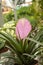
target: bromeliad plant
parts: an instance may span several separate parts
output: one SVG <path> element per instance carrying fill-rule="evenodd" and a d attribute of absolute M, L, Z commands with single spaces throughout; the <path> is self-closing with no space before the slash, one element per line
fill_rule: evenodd
<path fill-rule="evenodd" d="M 1 31 L 0 34 L 0 38 L 4 39 L 7 46 L 7 48 L 8 46 L 11 51 L 12 51 L 13 55 L 9 56 L 8 54 L 6 57 L 14 59 L 14 62 L 18 64 L 16 65 L 32 65 L 30 64 L 34 65 L 34 61 L 37 57 L 41 56 L 42 52 L 43 54 L 43 49 L 40 48 L 43 47 L 43 43 L 42 45 L 43 41 L 42 43 L 40 42 L 41 38 L 41 35 L 43 35 L 43 31 L 39 31 L 33 38 L 31 37 L 30 33 L 32 29 L 32 27 L 30 23 L 27 19 L 23 18 L 19 20 L 16 26 L 16 38 L 12 37 L 11 34 L 8 33 L 4 31 L 5 32 Z"/>

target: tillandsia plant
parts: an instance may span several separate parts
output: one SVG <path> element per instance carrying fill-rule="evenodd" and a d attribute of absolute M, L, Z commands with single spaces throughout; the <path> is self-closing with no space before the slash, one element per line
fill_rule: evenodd
<path fill-rule="evenodd" d="M 30 23 L 27 19 L 23 18 L 19 20 L 16 27 L 16 32 L 17 38 L 25 39 L 28 35 L 30 32 L 32 28 L 31 24 Z"/>
<path fill-rule="evenodd" d="M 14 55 L 8 55 L 6 56 L 5 54 L 5 57 L 14 59 L 14 63 L 17 65 L 36 65 L 34 64 L 38 63 L 38 57 L 40 57 L 43 53 L 43 42 L 41 42 L 41 38 L 42 40 L 41 36 L 43 35 L 43 30 L 39 31 L 38 32 L 32 39 L 31 34 L 32 28 L 31 24 L 27 19 L 23 18 L 19 20 L 16 26 L 16 33 L 15 31 L 16 37 L 15 38 L 9 33 L 8 33 L 4 31 L 0 31 L 0 38 L 4 39 L 6 44 L 9 49 L 9 51 L 10 49 L 13 54 Z M 37 61 L 36 59 L 37 57 Z"/>

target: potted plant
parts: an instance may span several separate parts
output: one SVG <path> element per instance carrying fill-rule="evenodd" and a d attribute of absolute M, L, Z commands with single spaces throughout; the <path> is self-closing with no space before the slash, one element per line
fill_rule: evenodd
<path fill-rule="evenodd" d="M 37 65 L 38 61 L 38 59 L 36 60 L 37 57 L 41 55 L 43 49 L 40 48 L 43 46 L 43 45 L 39 40 L 40 37 L 43 33 L 43 31 L 40 32 L 40 31 L 32 38 L 30 34 L 32 34 L 30 32 L 32 31 L 32 27 L 30 23 L 27 19 L 23 18 L 19 20 L 16 26 L 16 37 L 14 38 L 11 34 L 4 31 L 2 32 L 1 30 L 0 34 L 0 38 L 1 38 L 5 40 L 6 44 L 9 48 L 10 51 L 11 49 L 12 55 L 8 55 L 4 57 L 15 59 L 14 60 L 14 65 Z M 40 38 L 40 40 L 41 40 L 41 39 Z"/>

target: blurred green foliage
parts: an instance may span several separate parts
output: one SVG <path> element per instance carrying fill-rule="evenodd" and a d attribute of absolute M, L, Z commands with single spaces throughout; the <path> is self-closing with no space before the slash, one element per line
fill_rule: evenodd
<path fill-rule="evenodd" d="M 37 25 L 38 22 L 34 13 L 35 13 L 35 11 L 32 5 L 31 5 L 27 7 L 22 7 L 18 10 L 17 11 L 17 17 L 18 19 L 23 18 L 27 18 L 30 22 L 31 23 L 33 28 Z M 2 15 L 4 16 L 4 22 L 8 22 L 13 20 L 14 22 L 14 12 L 12 11 L 7 14 Z"/>
<path fill-rule="evenodd" d="M 17 11 L 18 19 L 23 18 L 27 18 L 30 22 L 32 24 L 33 28 L 37 25 L 38 22 L 34 13 L 35 13 L 35 11 L 32 6 L 31 4 L 30 6 L 26 7 L 22 7 Z"/>
<path fill-rule="evenodd" d="M 38 24 L 39 27 L 43 28 L 43 24 L 42 26 L 43 23 L 43 0 L 38 1 L 40 0 L 35 1 L 37 0 L 32 0 L 32 4 L 27 7 L 20 7 L 19 11 L 18 9 L 17 12 L 17 17 L 18 19 L 23 18 L 27 18 L 31 23 L 33 28 L 35 28 Z M 12 11 L 8 13 L 3 15 L 4 19 L 4 22 L 8 22 L 14 20 L 14 12 Z M 41 21 L 42 23 L 40 23 Z M 38 5 L 37 6 L 37 4 L 38 4 Z"/>
<path fill-rule="evenodd" d="M 10 21 L 13 20 L 14 20 L 14 14 L 11 10 L 9 13 L 3 14 L 4 21 L 5 23 Z"/>
<path fill-rule="evenodd" d="M 35 11 L 35 15 L 39 22 L 38 24 L 40 25 L 38 26 L 42 28 L 43 26 L 43 0 L 33 0 L 32 3 L 33 7 L 36 12 Z"/>

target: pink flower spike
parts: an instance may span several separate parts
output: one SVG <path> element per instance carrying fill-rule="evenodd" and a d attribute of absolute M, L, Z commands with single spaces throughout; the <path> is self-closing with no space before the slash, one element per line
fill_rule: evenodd
<path fill-rule="evenodd" d="M 20 18 L 16 26 L 16 34 L 17 38 L 23 39 L 27 37 L 30 32 L 32 28 L 31 24 L 30 23 L 27 19 L 23 18 L 21 20 Z"/>

